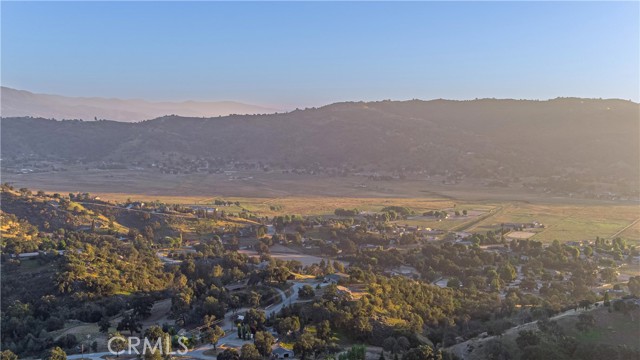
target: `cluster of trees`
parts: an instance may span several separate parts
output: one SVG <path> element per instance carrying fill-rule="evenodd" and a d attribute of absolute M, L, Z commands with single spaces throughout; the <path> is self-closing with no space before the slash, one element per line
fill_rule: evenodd
<path fill-rule="evenodd" d="M 247 343 L 242 346 L 239 353 L 235 348 L 228 348 L 223 351 L 217 355 L 217 360 L 262 360 L 271 354 L 271 346 L 268 347 L 268 351 L 262 346 L 266 346 L 266 342 L 254 343 L 256 344 Z"/>
<path fill-rule="evenodd" d="M 173 315 L 186 324 L 195 324 L 207 315 L 212 315 L 218 318 L 222 318 L 226 311 L 238 309 L 245 306 L 250 307 L 268 306 L 281 298 L 271 286 L 281 286 L 292 277 L 292 272 L 303 272 L 303 265 L 297 261 L 285 261 L 274 259 L 264 254 L 260 259 L 240 254 L 234 251 L 226 251 L 218 245 L 213 245 L 216 250 L 209 246 L 202 246 L 196 247 L 197 252 L 185 260 L 178 266 L 174 266 L 169 270 L 173 279 L 172 290 L 172 309 Z M 241 291 L 229 292 L 224 286 L 242 281 L 246 281 L 248 287 Z M 266 266 L 257 267 L 260 260 L 269 262 Z"/>
<path fill-rule="evenodd" d="M 504 295 L 503 301 L 495 300 L 493 305 L 474 315 L 483 320 L 496 319 L 484 324 L 474 323 L 473 319 L 468 321 L 462 326 L 456 320 L 456 328 L 453 333 L 464 336 L 472 336 L 481 330 L 495 332 L 501 327 L 508 326 L 508 322 L 501 322 L 500 318 L 520 314 L 522 322 L 536 317 L 538 312 L 550 315 L 566 309 L 576 307 L 578 302 L 592 304 L 599 297 L 589 289 L 596 284 L 599 274 L 603 281 L 616 281 L 616 271 L 611 268 L 597 269 L 598 264 L 589 257 L 581 257 L 581 250 L 573 246 L 562 245 L 557 241 L 544 248 L 540 242 L 525 240 L 504 243 L 505 251 L 486 251 L 476 246 L 447 243 L 428 243 L 419 250 L 404 253 L 394 250 L 360 250 L 356 256 L 349 257 L 352 265 L 349 271 L 350 278 L 367 283 L 371 281 L 361 274 L 383 272 L 401 265 L 413 265 L 420 273 L 422 278 L 431 282 L 444 276 L 449 278 L 448 286 L 461 292 L 467 298 L 483 293 L 496 298 L 501 291 Z M 521 277 L 519 287 L 505 290 L 505 285 L 515 280 L 518 273 L 517 267 L 521 267 Z M 634 278 L 629 281 L 629 288 L 632 293 L 640 291 L 640 281 Z M 491 232 L 477 238 L 498 240 L 499 236 Z M 517 312 L 518 307 L 530 308 L 530 310 Z"/>
<path fill-rule="evenodd" d="M 309 299 L 315 297 L 315 292 L 312 286 L 308 285 L 305 285 L 298 290 L 298 294 L 301 299 Z"/>
<path fill-rule="evenodd" d="M 464 239 L 478 245 L 485 245 L 502 244 L 506 241 L 499 231 L 489 231 L 484 234 L 480 233 L 475 233 Z"/>
<path fill-rule="evenodd" d="M 42 255 L 36 260 L 28 260 L 38 263 L 37 272 L 23 272 L 20 267 L 4 267 L 2 274 L 2 347 L 23 355 L 37 354 L 55 344 L 68 350 L 78 342 L 72 335 L 55 341 L 50 337 L 49 332 L 61 329 L 66 321 L 72 319 L 95 323 L 117 314 L 124 310 L 133 308 L 136 316 L 146 316 L 154 300 L 147 297 L 127 297 L 117 294 L 145 291 L 164 291 L 172 281 L 172 274 L 164 272 L 162 265 L 144 238 L 139 237 L 129 242 L 120 241 L 111 236 L 84 232 L 66 231 L 59 235 L 65 245 L 65 254 Z"/>
<path fill-rule="evenodd" d="M 352 209 L 348 209 L 339 208 L 335 209 L 334 214 L 337 216 L 357 216 L 360 212 L 360 210 L 356 208 Z"/>
<path fill-rule="evenodd" d="M 628 245 L 625 240 L 619 237 L 615 238 L 612 240 L 602 239 L 597 237 L 594 244 L 592 253 L 594 251 L 599 253 L 611 255 L 615 261 L 624 260 L 626 255 L 629 260 L 631 259 L 629 258 L 640 255 L 640 250 L 636 247 Z"/>
<path fill-rule="evenodd" d="M 45 236 L 40 234 L 38 229 L 27 221 L 23 219 L 18 219 L 14 214 L 8 214 L 4 212 L 0 214 L 0 220 L 5 228 L 3 231 L 3 235 L 0 240 L 0 248 L 3 254 L 16 254 L 48 249 L 55 249 L 58 245 Z"/>
<path fill-rule="evenodd" d="M 3 229 L 3 234 L 0 244 L 4 254 L 14 254 L 39 250 L 44 251 L 64 248 L 64 232 L 76 230 L 81 226 L 89 224 L 94 224 L 99 216 L 63 198 L 53 198 L 49 199 L 54 205 L 49 204 L 46 198 L 29 195 L 19 195 L 4 186 L 0 192 L 3 212 L 2 217 L 3 224 L 9 225 L 7 229 Z M 109 228 L 108 232 L 115 234 Z"/>
<path fill-rule="evenodd" d="M 409 208 L 401 206 L 387 206 L 383 208 L 382 208 L 381 212 L 385 213 L 394 213 L 398 215 L 395 217 L 401 218 L 405 218 L 410 215 L 414 214 L 414 211 Z"/>
<path fill-rule="evenodd" d="M 212 344 L 215 350 L 219 340 L 226 334 L 223 329 L 217 325 L 209 324 L 208 325 L 205 330 L 201 330 L 202 334 L 202 338 L 203 342 L 206 342 Z M 211 319 L 213 317 L 208 317 Z"/>
<path fill-rule="evenodd" d="M 472 319 L 478 319 L 492 313 L 500 308 L 499 298 L 479 292 L 463 295 L 459 290 L 445 289 L 399 277 L 390 278 L 354 268 L 349 270 L 353 281 L 369 284 L 366 295 L 354 301 L 349 294 L 339 291 L 335 285 L 325 287 L 323 296 L 310 303 L 303 303 L 283 308 L 274 321 L 275 327 L 281 335 L 296 340 L 294 349 L 302 357 L 331 349 L 331 333 L 335 331 L 346 334 L 354 341 L 360 341 L 379 345 L 386 341 L 387 345 L 399 352 L 421 344 L 415 334 L 426 334 L 435 342 L 442 342 L 441 327 L 452 327 L 459 323 L 465 324 Z M 398 345 L 388 345 L 393 341 Z"/>
<path fill-rule="evenodd" d="M 283 232 L 286 227 L 298 227 L 303 226 L 306 222 L 301 216 L 297 215 L 290 215 L 286 215 L 274 216 L 271 221 L 275 228 L 279 232 Z"/>
<path fill-rule="evenodd" d="M 237 206 L 241 206 L 240 202 L 239 201 L 235 201 L 235 202 L 218 199 L 215 199 L 214 201 L 214 205 L 219 206 L 229 206 L 233 205 Z"/>
<path fill-rule="evenodd" d="M 171 275 L 164 272 L 161 262 L 155 255 L 148 244 L 142 238 L 138 238 L 131 242 L 122 242 L 110 236 L 101 236 L 89 233 L 75 233 L 69 235 L 66 251 L 55 282 L 59 293 L 72 295 L 75 299 L 80 300 L 84 299 L 91 300 L 113 295 L 119 292 L 153 291 L 165 288 L 167 283 L 171 283 Z"/>
<path fill-rule="evenodd" d="M 425 213 L 424 211 L 423 216 L 429 216 L 434 217 L 440 219 L 444 219 L 448 217 L 449 215 L 447 211 L 431 210 L 426 212 Z"/>
<path fill-rule="evenodd" d="M 315 263 L 304 267 L 304 273 L 310 275 L 318 276 L 332 274 L 336 272 L 345 272 L 345 264 L 335 259 L 332 263 L 330 260 L 326 261 L 323 258 L 319 263 Z"/>

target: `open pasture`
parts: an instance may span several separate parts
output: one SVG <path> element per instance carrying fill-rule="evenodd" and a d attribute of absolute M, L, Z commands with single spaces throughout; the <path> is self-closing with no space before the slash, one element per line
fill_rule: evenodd
<path fill-rule="evenodd" d="M 235 213 L 245 209 L 263 216 L 290 214 L 309 216 L 331 215 L 336 208 L 355 209 L 370 212 L 376 212 L 387 206 L 404 206 L 414 211 L 416 216 L 396 223 L 455 231 L 482 232 L 499 229 L 502 223 L 526 223 L 537 221 L 544 224 L 530 239 L 548 242 L 555 240 L 563 241 L 592 240 L 597 236 L 608 238 L 619 236 L 633 243 L 640 244 L 640 210 L 636 203 L 603 201 L 561 197 L 527 192 L 522 188 L 488 189 L 472 183 L 453 186 L 424 181 L 369 181 L 361 177 L 331 177 L 253 172 L 241 175 L 247 180 L 231 180 L 224 174 L 211 174 L 171 175 L 154 173 L 150 171 L 118 170 L 109 171 L 97 170 L 71 169 L 65 172 L 28 174 L 6 174 L 5 179 L 16 186 L 61 193 L 85 191 L 113 201 L 132 199 L 147 201 L 159 200 L 164 202 L 188 205 L 212 205 L 216 199 L 240 202 L 240 206 L 221 207 L 225 211 Z M 451 217 L 440 221 L 430 217 L 421 217 L 422 213 L 431 210 L 447 210 Z M 451 213 L 467 209 L 468 215 L 457 217 Z"/>
<path fill-rule="evenodd" d="M 640 211 L 637 206 L 625 205 L 586 205 L 538 204 L 516 202 L 506 204 L 501 210 L 471 227 L 466 231 L 479 232 L 499 229 L 503 223 L 529 223 L 535 221 L 545 224 L 543 229 L 534 229 L 536 233 L 529 239 L 549 242 L 554 240 L 565 241 L 591 240 L 598 237 L 608 238 L 619 236 L 636 243 L 640 243 L 640 229 L 637 223 L 628 228 L 627 227 L 635 222 L 640 216 Z"/>

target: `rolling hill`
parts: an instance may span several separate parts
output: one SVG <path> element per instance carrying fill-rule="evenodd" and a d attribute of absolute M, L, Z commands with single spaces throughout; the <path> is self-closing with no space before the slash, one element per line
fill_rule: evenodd
<path fill-rule="evenodd" d="M 470 177 L 489 178 L 570 176 L 583 179 L 637 182 L 640 169 L 640 105 L 629 101 L 562 98 L 546 101 L 484 99 L 469 101 L 432 100 L 337 103 L 322 107 L 268 115 L 236 115 L 214 118 L 194 118 L 167 116 L 137 123 L 127 123 L 112 121 L 57 121 L 39 118 L 2 118 L 2 158 L 13 158 L 29 155 L 69 160 L 152 163 L 170 153 L 180 157 L 258 161 L 280 167 L 330 167 L 382 171 L 425 171 L 429 173 L 461 172 Z"/>

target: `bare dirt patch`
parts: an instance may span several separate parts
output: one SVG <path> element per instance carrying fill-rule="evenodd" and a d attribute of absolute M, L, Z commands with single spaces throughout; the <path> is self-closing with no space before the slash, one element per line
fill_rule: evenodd
<path fill-rule="evenodd" d="M 527 239 L 537 234 L 535 232 L 517 231 L 513 231 L 506 234 L 506 237 L 514 239 Z"/>
<path fill-rule="evenodd" d="M 330 258 L 324 258 L 316 256 L 304 254 L 298 252 L 292 249 L 279 245 L 275 245 L 272 249 L 269 255 L 273 258 L 281 260 L 288 261 L 294 260 L 299 261 L 305 266 L 319 263 L 323 260 L 326 262 Z M 246 250 L 240 250 L 237 252 L 245 254 L 249 256 L 259 257 L 261 255 L 254 250 L 244 249 Z"/>

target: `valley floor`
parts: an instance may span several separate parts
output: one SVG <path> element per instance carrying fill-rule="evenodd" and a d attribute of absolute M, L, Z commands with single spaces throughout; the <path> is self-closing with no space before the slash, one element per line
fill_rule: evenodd
<path fill-rule="evenodd" d="M 583 198 L 579 196 L 563 196 L 530 190 L 519 184 L 513 184 L 506 187 L 489 187 L 481 180 L 466 179 L 454 185 L 443 184 L 440 178 L 426 176 L 420 179 L 394 180 L 372 180 L 365 176 L 339 176 L 292 174 L 285 174 L 275 171 L 270 172 L 256 171 L 235 171 L 231 174 L 163 174 L 156 171 L 143 169 L 135 170 L 108 170 L 77 168 L 71 168 L 67 171 L 49 172 L 37 172 L 22 174 L 4 172 L 2 181 L 10 183 L 15 186 L 61 193 L 74 192 L 87 192 L 99 194 L 156 198 L 163 197 L 178 200 L 182 199 L 205 198 L 216 196 L 269 198 L 309 196 L 316 197 L 392 198 L 421 198 L 475 201 L 514 201 L 571 204 L 637 204 L 637 201 L 613 201 Z"/>
<path fill-rule="evenodd" d="M 452 231 L 483 232 L 496 229 L 503 223 L 537 221 L 545 224 L 546 228 L 530 233 L 519 234 L 533 240 L 550 241 L 557 239 L 563 241 L 579 241 L 599 237 L 610 238 L 618 236 L 632 242 L 640 242 L 640 209 L 637 202 L 588 199 L 537 193 L 521 187 L 493 188 L 468 180 L 456 185 L 444 185 L 434 180 L 398 180 L 376 181 L 359 176 L 336 177 L 241 171 L 232 174 L 204 174 L 178 175 L 162 174 L 148 170 L 102 170 L 70 169 L 70 171 L 21 174 L 3 174 L 3 182 L 8 182 L 16 186 L 65 194 L 69 192 L 87 192 L 112 201 L 124 201 L 129 198 L 144 201 L 158 200 L 169 203 L 188 204 L 209 204 L 220 198 L 242 202 L 242 208 L 268 216 L 284 213 L 306 215 L 330 215 L 337 208 L 377 211 L 386 206 L 406 206 L 416 211 L 468 209 L 470 215 L 439 221 L 418 216 L 402 222 L 414 226 L 422 226 Z"/>

